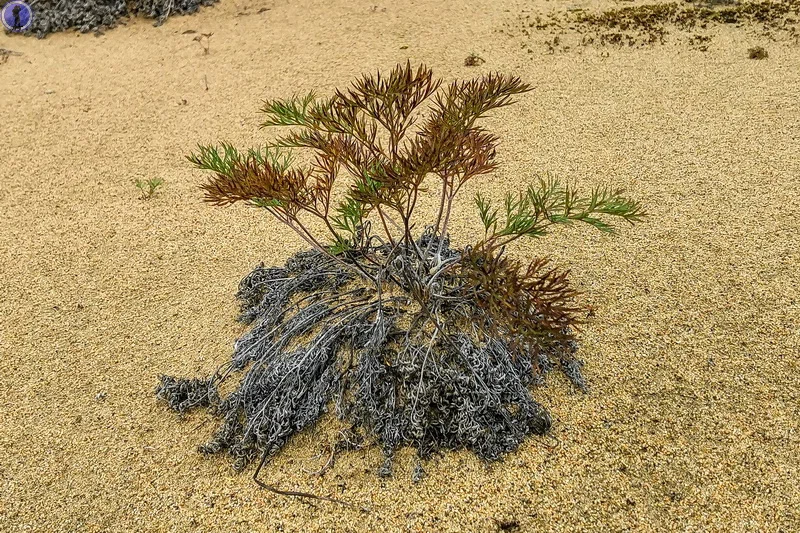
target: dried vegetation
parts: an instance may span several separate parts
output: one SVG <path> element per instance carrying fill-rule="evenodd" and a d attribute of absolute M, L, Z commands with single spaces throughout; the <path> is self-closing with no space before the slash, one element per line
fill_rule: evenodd
<path fill-rule="evenodd" d="M 577 388 L 585 389 L 574 330 L 584 313 L 565 271 L 552 267 L 544 256 L 522 263 L 505 252 L 516 239 L 544 237 L 555 225 L 582 222 L 610 233 L 612 218 L 634 223 L 644 215 L 640 205 L 612 187 L 597 187 L 584 193 L 545 174 L 524 191 L 507 194 L 499 206 L 479 195 L 474 198 L 484 237 L 462 248 L 451 247 L 449 234 L 453 204 L 463 185 L 495 171 L 498 138 L 478 124 L 489 112 L 507 106 L 532 88 L 516 77 L 493 73 L 444 85 L 428 68 L 398 65 L 389 75 L 366 75 L 328 97 L 309 94 L 264 102 L 265 126 L 291 128 L 265 146 L 241 151 L 228 144 L 201 147 L 189 160 L 212 176 L 203 186 L 207 202 L 223 206 L 240 202 L 263 210 L 294 231 L 310 248 L 277 267 L 259 266 L 240 283 L 241 320 L 252 328 L 236 342 L 231 360 L 207 379 L 162 378 L 157 394 L 178 412 L 207 406 L 222 420 L 216 435 L 200 449 L 205 453 L 228 453 L 239 470 L 261 455 L 261 466 L 296 433 L 313 424 L 330 408 L 352 428 L 352 441 L 369 440 L 380 444 L 387 459 L 379 473 L 389 475 L 395 450 L 412 445 L 423 459 L 440 450 L 466 448 L 489 461 L 515 449 L 528 435 L 546 433 L 552 422 L 547 410 L 534 399 L 532 386 L 542 383 L 547 372 L 559 367 Z M 416 209 L 424 189 L 438 190 L 438 209 L 426 223 Z M 222 397 L 220 384 L 242 375 L 234 392 Z"/>
<path fill-rule="evenodd" d="M 666 43 L 670 38 L 688 43 L 692 47 L 705 52 L 711 39 L 714 26 L 727 25 L 747 28 L 759 36 L 774 39 L 786 39 L 796 42 L 800 39 L 798 20 L 800 16 L 800 0 L 774 0 L 724 1 L 643 4 L 599 11 L 576 9 L 544 15 L 526 13 L 520 14 L 512 32 L 519 31 L 528 38 L 542 43 L 547 51 L 552 53 L 582 46 L 640 47 Z M 531 43 L 525 43 L 526 47 L 532 52 Z"/>

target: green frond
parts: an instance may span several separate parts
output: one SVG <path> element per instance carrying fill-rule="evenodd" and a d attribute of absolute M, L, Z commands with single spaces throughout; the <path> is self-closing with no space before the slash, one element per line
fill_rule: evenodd
<path fill-rule="evenodd" d="M 540 177 L 537 184 L 528 186 L 524 193 L 507 194 L 504 200 L 505 214 L 505 223 L 495 232 L 493 237 L 516 238 L 521 236 L 540 237 L 545 235 L 549 226 L 559 224 L 570 224 L 575 221 L 586 223 L 603 232 L 612 232 L 616 229 L 606 218 L 617 217 L 632 223 L 641 221 L 645 215 L 639 203 L 624 196 L 624 191 L 607 187 L 596 187 L 586 196 L 581 195 L 577 188 L 569 184 L 564 185 L 556 178 L 550 174 Z M 479 205 L 482 220 L 488 207 L 482 199 Z"/>
<path fill-rule="evenodd" d="M 336 256 L 340 255 L 352 249 L 352 245 L 345 239 L 338 238 L 333 244 L 328 246 L 328 251 L 331 255 Z"/>
<path fill-rule="evenodd" d="M 198 145 L 198 152 L 188 155 L 187 158 L 197 168 L 203 170 L 209 170 L 225 176 L 231 176 L 236 165 L 243 161 L 242 154 L 232 145 L 223 141 L 219 147 L 212 145 Z"/>
<path fill-rule="evenodd" d="M 368 213 L 364 204 L 353 198 L 348 196 L 337 206 L 335 210 L 337 214 L 331 217 L 331 222 L 334 228 L 338 229 L 351 235 L 355 235 L 358 229 L 362 224 Z"/>
<path fill-rule="evenodd" d="M 297 95 L 285 100 L 266 100 L 260 111 L 265 114 L 267 118 L 261 125 L 262 128 L 273 126 L 307 126 L 311 125 L 310 108 L 315 102 L 316 98 L 316 94 L 312 91 L 303 96 Z"/>
<path fill-rule="evenodd" d="M 487 233 L 491 231 L 494 232 L 496 229 L 498 217 L 498 208 L 492 209 L 491 202 L 483 199 L 478 191 L 475 196 L 475 202 L 478 208 L 481 221 Z"/>
<path fill-rule="evenodd" d="M 624 196 L 624 191 L 620 189 L 612 189 L 608 187 L 595 187 L 589 197 L 576 200 L 575 213 L 570 214 L 570 219 L 586 223 L 601 231 L 610 233 L 615 230 L 614 226 L 598 217 L 604 215 L 610 217 L 618 217 L 630 223 L 640 222 L 646 215 L 638 202 Z"/>
<path fill-rule="evenodd" d="M 246 153 L 242 153 L 230 143 L 222 142 L 220 146 L 208 145 L 198 145 L 198 151 L 186 157 L 199 170 L 208 170 L 224 176 L 232 176 L 236 166 L 243 163 L 254 162 L 262 166 L 268 164 L 280 172 L 288 170 L 294 162 L 294 158 L 291 152 L 287 150 L 281 150 L 281 147 L 267 145 L 248 149 Z"/>
<path fill-rule="evenodd" d="M 282 207 L 285 203 L 280 200 L 275 198 L 266 199 L 268 198 L 256 198 L 249 201 L 248 200 L 248 204 L 253 207 L 268 208 L 278 207 Z"/>
<path fill-rule="evenodd" d="M 261 165 L 270 165 L 278 171 L 283 172 L 287 171 L 294 162 L 295 159 L 291 151 L 283 149 L 284 147 L 277 146 L 273 144 L 249 149 L 247 155 L 248 160 L 256 162 Z"/>

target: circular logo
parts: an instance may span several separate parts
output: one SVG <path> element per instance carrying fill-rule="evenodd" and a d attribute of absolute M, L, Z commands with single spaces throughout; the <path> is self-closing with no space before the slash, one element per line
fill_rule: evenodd
<path fill-rule="evenodd" d="M 12 0 L 3 7 L 1 15 L 3 25 L 9 30 L 13 32 L 23 32 L 30 27 L 33 17 L 33 13 L 30 6 L 25 2 L 17 0 Z"/>

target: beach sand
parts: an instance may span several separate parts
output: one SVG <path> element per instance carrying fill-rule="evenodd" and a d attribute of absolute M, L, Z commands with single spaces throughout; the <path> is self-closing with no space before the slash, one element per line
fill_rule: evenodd
<path fill-rule="evenodd" d="M 0 35 L 0 47 L 16 51 L 0 68 L 0 527 L 6 531 L 800 531 L 800 206 L 800 45 L 770 41 L 744 28 L 718 28 L 706 53 L 676 43 L 642 49 L 588 47 L 550 54 L 515 30 L 521 10 L 546 12 L 568 6 L 545 1 L 393 1 L 291 1 L 226 0 L 193 16 L 171 18 L 160 28 L 140 18 L 101 35 L 55 34 L 44 40 Z M 555 374 L 535 395 L 555 416 L 551 437 L 532 438 L 501 462 L 486 465 L 468 452 L 449 453 L 425 463 L 426 478 L 412 484 L 413 453 L 400 453 L 392 479 L 376 477 L 383 457 L 377 448 L 344 453 L 324 478 L 309 476 L 326 461 L 326 447 L 336 437 L 332 420 L 296 437 L 263 471 L 264 480 L 283 489 L 310 491 L 370 506 L 369 514 L 324 502 L 305 502 L 263 491 L 221 457 L 204 458 L 195 450 L 216 427 L 208 414 L 195 413 L 182 420 L 153 397 L 159 374 L 204 376 L 226 360 L 243 327 L 235 322 L 237 282 L 258 263 L 281 264 L 304 243 L 259 211 L 237 206 L 221 210 L 202 203 L 198 185 L 206 177 L 183 158 L 199 143 L 224 139 L 245 147 L 268 138 L 258 129 L 260 100 L 315 89 L 323 94 L 365 72 L 388 69 L 407 59 L 428 64 L 446 81 L 496 70 L 518 75 L 537 87 L 516 105 L 496 112 L 485 124 L 502 138 L 497 175 L 469 185 L 454 215 L 457 243 L 476 237 L 479 223 L 470 199 L 477 190 L 494 199 L 548 171 L 589 186 L 612 181 L 643 202 L 652 216 L 609 237 L 578 226 L 513 248 L 517 258 L 546 254 L 572 271 L 572 278 L 596 313 L 579 335 L 590 393 L 582 395 Z M 165 184 L 152 200 L 141 201 L 132 180 L 163 177 Z M 208 55 L 186 31 L 213 32 Z M 769 59 L 749 60 L 747 48 L 767 47 Z M 474 51 L 487 63 L 466 68 L 464 58 Z"/>

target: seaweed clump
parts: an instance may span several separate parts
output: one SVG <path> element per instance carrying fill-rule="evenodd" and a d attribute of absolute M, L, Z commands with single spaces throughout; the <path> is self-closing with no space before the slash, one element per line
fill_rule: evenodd
<path fill-rule="evenodd" d="M 474 198 L 484 237 L 464 247 L 451 247 L 449 229 L 453 202 L 464 184 L 494 171 L 497 139 L 477 124 L 489 111 L 512 104 L 514 97 L 531 89 L 518 78 L 495 73 L 443 86 L 424 65 L 415 70 L 408 64 L 397 66 L 388 76 L 366 75 L 328 98 L 310 94 L 264 103 L 265 125 L 295 127 L 266 146 L 242 152 L 230 145 L 202 146 L 188 159 L 214 176 L 203 185 L 208 202 L 221 206 L 241 202 L 264 210 L 294 231 L 311 246 L 279 267 L 258 266 L 240 283 L 241 321 L 252 326 L 234 345 L 232 359 L 207 378 L 191 380 L 162 376 L 156 394 L 178 413 L 206 406 L 222 420 L 214 437 L 199 449 L 206 454 L 226 453 L 241 470 L 261 454 L 260 467 L 295 434 L 310 426 L 331 408 L 359 437 L 379 443 L 387 459 L 379 473 L 389 475 L 395 450 L 411 445 L 423 459 L 438 451 L 465 448 L 490 461 L 516 449 L 527 436 L 546 434 L 552 423 L 549 413 L 534 397 L 533 390 L 553 368 L 560 368 L 576 387 L 585 389 L 575 331 L 585 310 L 578 304 L 566 272 L 551 266 L 545 257 L 523 263 L 506 255 L 506 247 L 519 238 L 542 238 L 554 225 L 581 222 L 610 232 L 609 216 L 636 223 L 644 214 L 640 206 L 615 188 L 597 187 L 585 194 L 546 174 L 522 192 L 508 193 L 499 207 L 479 194 Z M 417 196 L 429 180 L 440 190 L 437 213 L 415 238 Z M 223 398 L 218 391 L 221 384 L 241 375 L 235 390 Z M 296 164 L 290 149 L 311 152 L 305 165 Z"/>
<path fill-rule="evenodd" d="M 28 2 L 34 14 L 31 24 L 26 33 L 33 34 L 41 39 L 50 33 L 75 29 L 83 33 L 100 31 L 104 29 L 115 27 L 121 18 L 139 15 L 150 18 L 156 19 L 156 25 L 162 24 L 169 16 L 179 14 L 191 14 L 197 11 L 200 6 L 210 6 L 219 0 L 45 0 L 31 0 Z"/>

